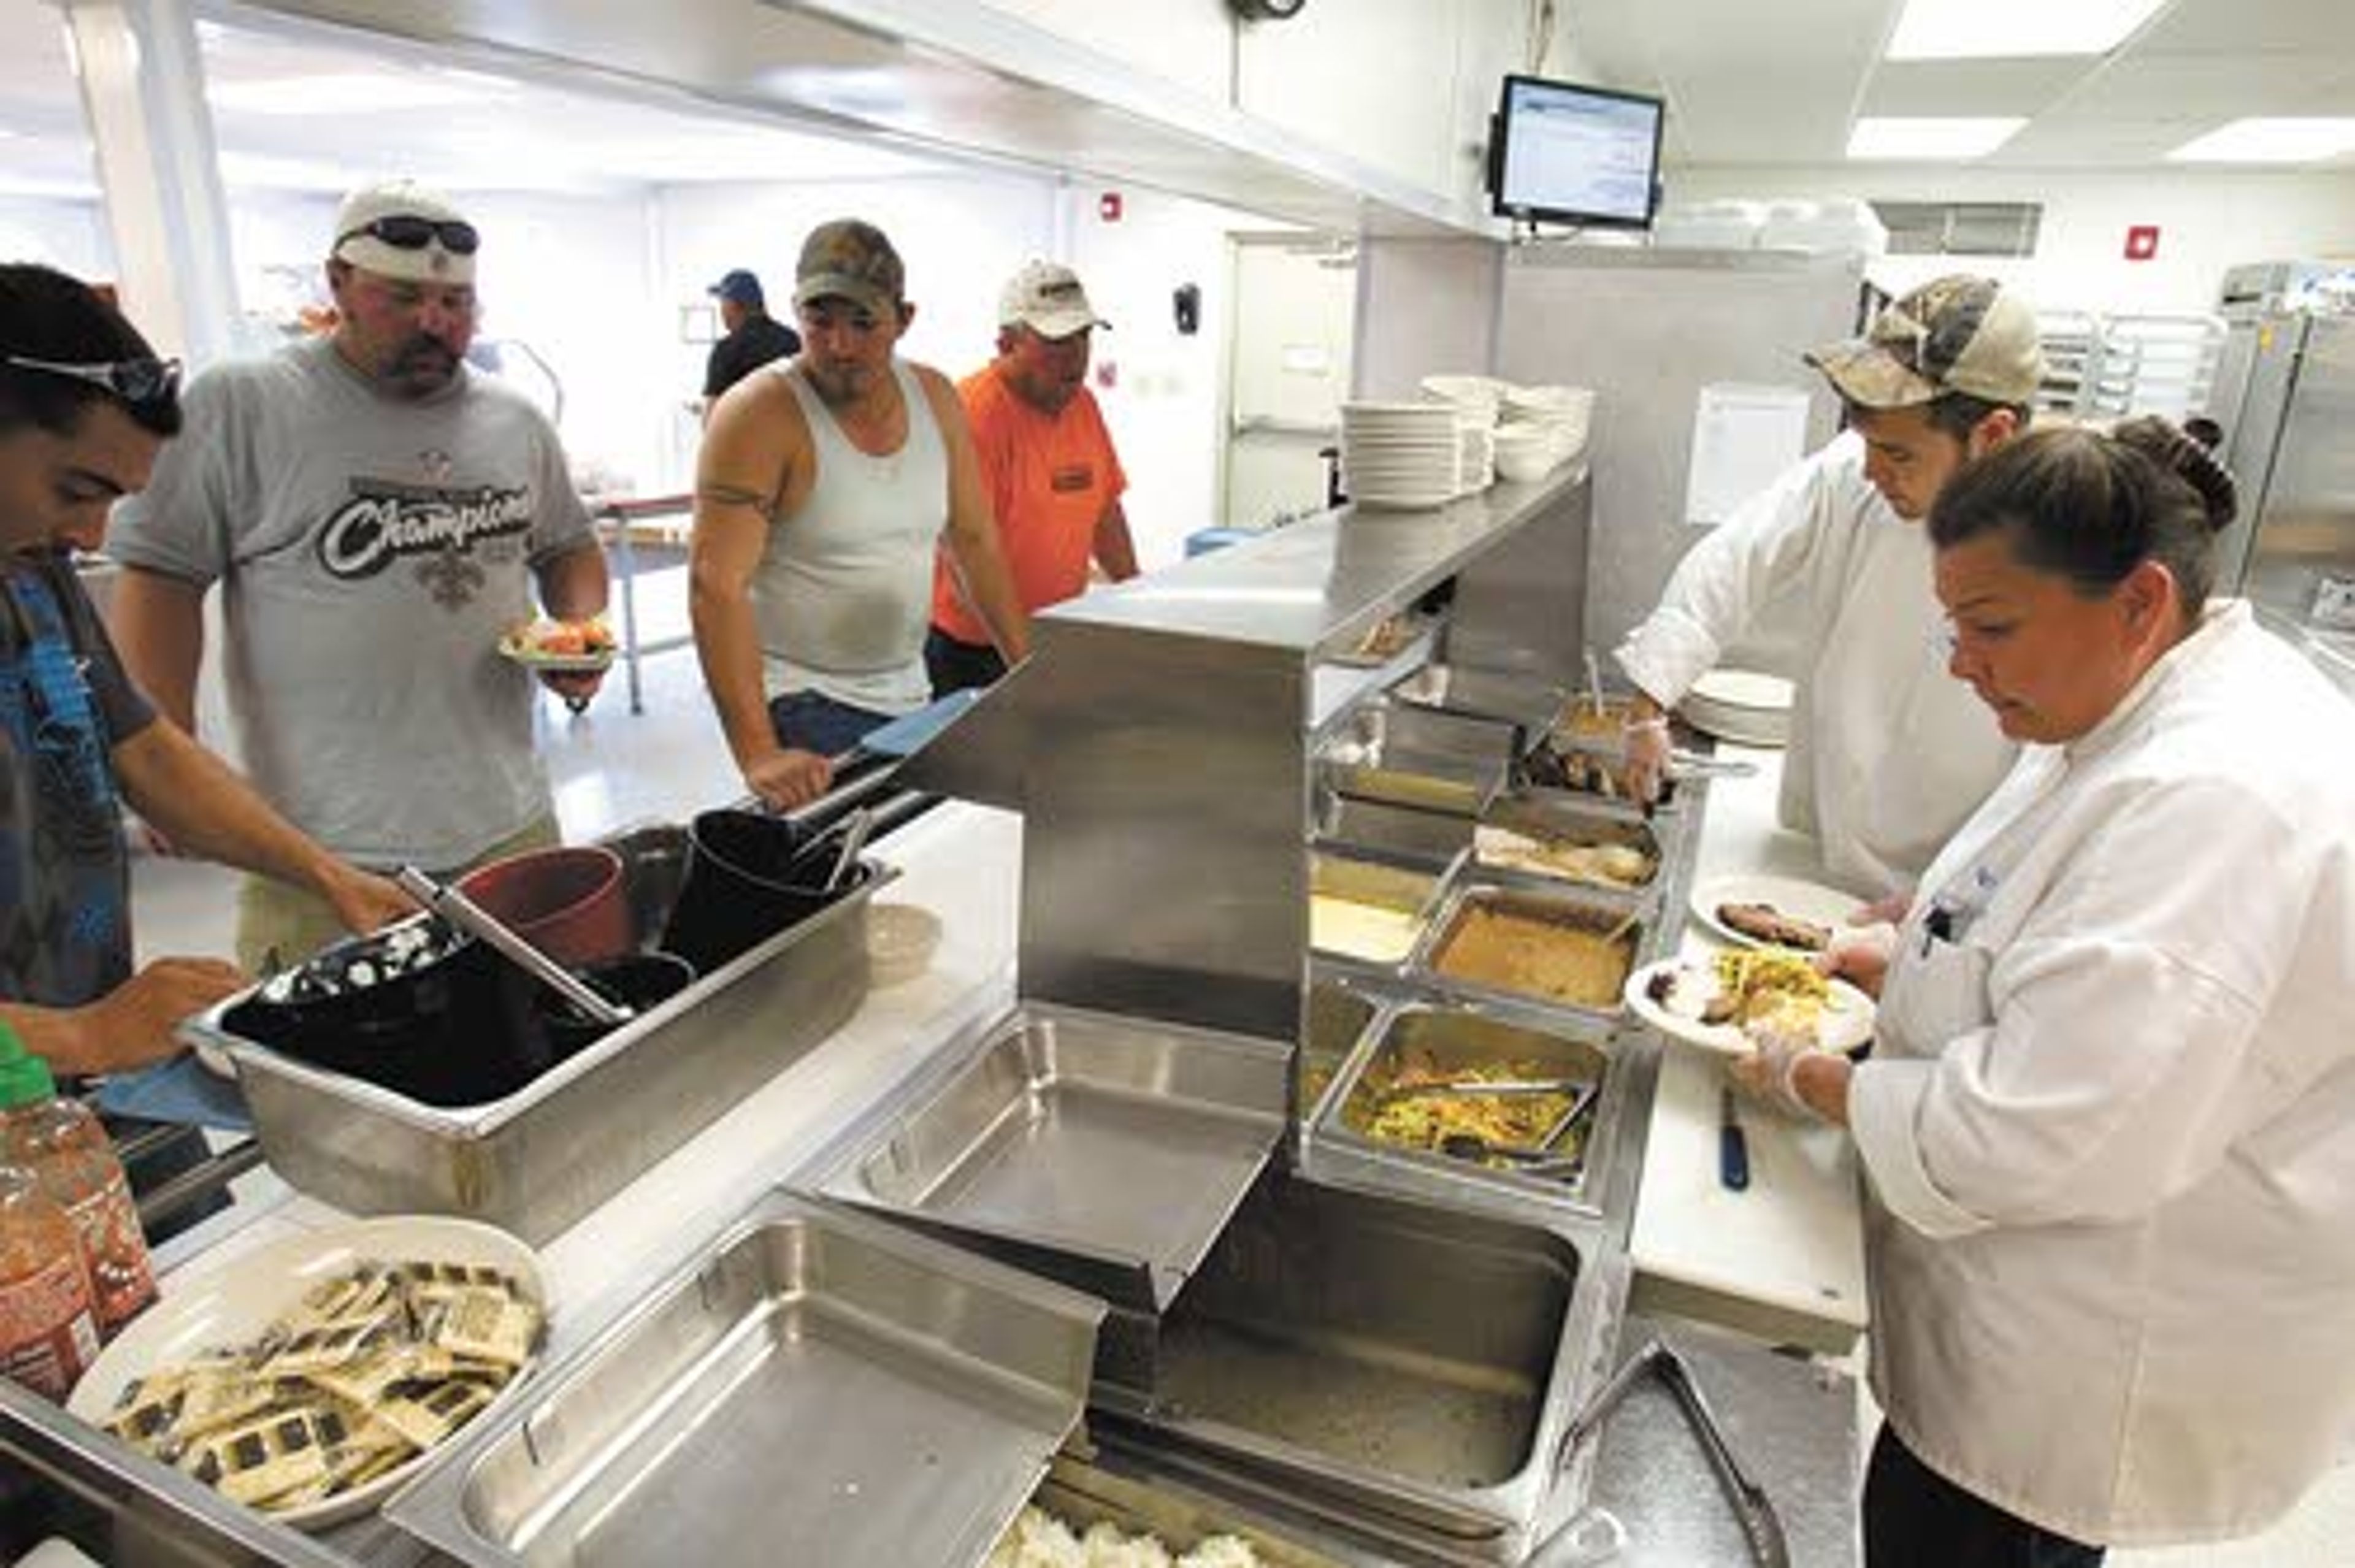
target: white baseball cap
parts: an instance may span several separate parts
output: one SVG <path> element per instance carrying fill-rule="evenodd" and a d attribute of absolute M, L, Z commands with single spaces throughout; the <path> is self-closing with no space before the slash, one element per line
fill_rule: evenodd
<path fill-rule="evenodd" d="M 473 283 L 480 233 L 445 196 L 404 178 L 363 187 L 346 197 L 338 210 L 330 254 L 374 274 L 410 282 L 464 286 Z"/>
<path fill-rule="evenodd" d="M 999 322 L 1001 325 L 1021 325 L 1049 339 L 1060 339 L 1093 326 L 1110 326 L 1093 310 L 1076 274 L 1067 265 L 1034 259 L 1014 275 L 1001 293 Z"/>

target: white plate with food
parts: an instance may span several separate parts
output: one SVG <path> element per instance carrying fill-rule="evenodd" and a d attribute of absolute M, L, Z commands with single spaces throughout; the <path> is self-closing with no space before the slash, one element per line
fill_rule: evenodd
<path fill-rule="evenodd" d="M 612 635 L 602 621 L 563 621 L 543 620 L 513 629 L 501 639 L 497 649 L 504 657 L 532 670 L 559 673 L 593 673 L 610 668 L 618 651 Z"/>
<path fill-rule="evenodd" d="M 1673 1039 L 1726 1056 L 1746 1055 L 1755 1048 L 1754 1034 L 1769 1029 L 1812 1030 L 1816 1046 L 1827 1051 L 1849 1052 L 1871 1038 L 1877 1010 L 1872 999 L 1849 983 L 1817 975 L 1807 957 L 1785 950 L 1753 948 L 1728 950 L 1708 957 L 1667 959 L 1641 967 L 1629 976 L 1623 992 L 1625 1002 L 1641 1019 Z"/>
<path fill-rule="evenodd" d="M 1746 947 L 1773 946 L 1810 953 L 1823 951 L 1836 934 L 1854 928 L 1852 918 L 1870 901 L 1840 890 L 1798 879 L 1742 872 L 1710 879 L 1694 885 L 1689 901 L 1691 912 L 1711 933 L 1729 943 Z"/>
<path fill-rule="evenodd" d="M 73 1414 L 288 1525 L 316 1531 L 370 1511 L 442 1444 L 527 1379 L 543 1339 L 548 1304 L 536 1253 L 507 1232 L 473 1221 L 429 1215 L 372 1219 L 293 1235 L 240 1253 L 197 1275 L 167 1277 L 160 1299 L 111 1343 L 77 1384 L 66 1407 Z"/>

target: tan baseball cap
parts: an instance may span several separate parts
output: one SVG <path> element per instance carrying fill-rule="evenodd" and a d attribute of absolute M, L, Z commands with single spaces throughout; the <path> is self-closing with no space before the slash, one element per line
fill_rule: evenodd
<path fill-rule="evenodd" d="M 434 284 L 468 285 L 474 283 L 479 232 L 445 195 L 403 178 L 358 188 L 348 195 L 338 208 L 330 255 L 374 274 L 399 280 Z"/>
<path fill-rule="evenodd" d="M 1049 339 L 1060 339 L 1094 326 L 1110 326 L 1093 310 L 1075 272 L 1064 264 L 1034 259 L 1015 274 L 1002 291 L 998 318 L 1001 325 L 1020 325 Z"/>
<path fill-rule="evenodd" d="M 904 295 L 904 267 L 893 246 L 879 229 L 860 219 L 839 219 L 818 226 L 806 237 L 797 263 L 794 302 L 797 307 L 823 298 L 844 298 L 880 316 L 896 313 Z"/>
<path fill-rule="evenodd" d="M 1954 274 L 1920 286 L 1879 313 L 1863 337 L 1807 353 L 1805 359 L 1827 377 L 1843 398 L 1859 407 L 1880 410 L 1920 406 L 1951 391 L 2009 406 L 2031 404 L 2043 376 L 2043 363 L 2034 314 L 2026 303 L 1990 278 Z"/>

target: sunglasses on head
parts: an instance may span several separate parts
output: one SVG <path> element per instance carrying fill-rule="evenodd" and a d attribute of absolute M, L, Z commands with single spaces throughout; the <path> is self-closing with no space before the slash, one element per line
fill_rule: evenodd
<path fill-rule="evenodd" d="M 478 249 L 481 238 L 474 226 L 462 220 L 438 220 L 412 215 L 393 215 L 376 219 L 336 237 L 336 249 L 356 237 L 370 237 L 400 251 L 419 251 L 436 241 L 455 255 L 470 255 Z"/>
<path fill-rule="evenodd" d="M 4 362 L 11 368 L 78 379 L 102 388 L 128 403 L 145 404 L 160 401 L 173 395 L 180 378 L 182 367 L 180 359 L 144 357 L 109 362 L 72 363 L 8 354 Z"/>

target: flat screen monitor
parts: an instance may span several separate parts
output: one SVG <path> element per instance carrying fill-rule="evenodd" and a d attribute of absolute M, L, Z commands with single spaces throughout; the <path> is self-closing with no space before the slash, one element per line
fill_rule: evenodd
<path fill-rule="evenodd" d="M 1492 169 L 1493 210 L 1502 217 L 1608 227 L 1648 229 L 1654 217 L 1664 105 L 1661 99 L 1519 75 L 1508 75 L 1504 80 Z"/>

